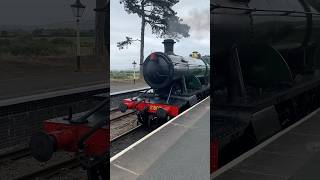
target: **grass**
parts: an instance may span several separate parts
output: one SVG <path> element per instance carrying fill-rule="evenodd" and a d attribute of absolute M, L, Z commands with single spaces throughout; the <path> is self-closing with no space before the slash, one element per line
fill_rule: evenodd
<path fill-rule="evenodd" d="M 0 55 L 13 56 L 74 56 L 76 53 L 76 37 L 35 37 L 28 35 L 21 35 L 14 37 L 0 37 Z M 81 43 L 81 49 L 80 51 L 82 56 L 89 56 L 94 55 L 94 45 L 95 41 L 94 37 L 82 37 L 80 41 Z"/>
<path fill-rule="evenodd" d="M 113 70 L 111 71 L 110 72 L 110 79 L 113 80 L 133 80 L 133 71 L 131 70 Z M 136 79 L 139 79 L 139 71 L 136 71 Z"/>

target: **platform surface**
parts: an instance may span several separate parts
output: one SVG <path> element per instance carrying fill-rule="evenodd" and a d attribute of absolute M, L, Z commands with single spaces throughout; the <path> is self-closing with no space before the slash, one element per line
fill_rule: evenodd
<path fill-rule="evenodd" d="M 209 169 L 209 160 L 210 154 L 209 150 L 210 136 L 210 99 L 208 98 L 197 105 L 190 110 L 157 129 L 155 133 L 147 137 L 145 137 L 143 141 L 135 145 L 134 147 L 126 149 L 124 154 L 117 156 L 116 154 L 111 160 L 111 164 L 110 168 L 111 180 L 184 180 L 206 180 L 210 178 Z"/>
<path fill-rule="evenodd" d="M 9 60 L 4 60 L 0 58 L 0 100 L 3 100 L 25 96 L 35 95 L 39 94 L 72 89 L 95 85 L 108 83 L 107 79 L 108 77 L 107 71 L 102 67 L 94 67 L 100 64 L 95 65 L 98 61 L 91 59 L 83 60 L 82 68 L 82 72 L 75 72 L 73 60 L 66 62 L 56 59 L 48 61 L 41 59 L 37 61 L 33 61 L 29 59 Z M 92 60 L 92 65 L 88 63 Z"/>
<path fill-rule="evenodd" d="M 320 111 L 319 109 L 302 120 L 294 126 L 288 129 L 285 133 L 273 136 L 274 140 L 258 149 L 253 149 L 254 153 L 251 155 L 241 160 L 241 157 L 238 158 L 239 161 L 233 165 L 227 164 L 225 168 L 225 171 L 213 179 L 218 180 L 234 180 L 232 179 L 241 180 L 320 180 Z M 231 168 L 226 168 L 228 165 Z"/>
<path fill-rule="evenodd" d="M 142 80 L 138 80 L 140 81 L 136 81 L 136 83 L 133 83 L 133 81 L 110 81 L 110 92 L 113 93 L 135 89 L 144 88 L 144 87 L 148 87 L 148 85 Z"/>

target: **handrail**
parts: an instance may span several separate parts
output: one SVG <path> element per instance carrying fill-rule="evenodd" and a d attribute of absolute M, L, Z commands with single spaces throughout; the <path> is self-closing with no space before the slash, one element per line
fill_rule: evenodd
<path fill-rule="evenodd" d="M 301 11 L 284 10 L 274 9 L 275 10 L 269 9 L 262 9 L 252 8 L 240 7 L 226 6 L 215 3 L 212 4 L 210 4 L 210 11 L 212 14 L 214 10 L 217 9 L 229 9 L 238 10 L 242 10 L 246 11 L 245 14 L 255 12 L 267 12 L 282 13 L 284 13 L 280 15 L 300 14 L 301 14 L 310 15 L 308 14 L 320 16 L 320 13 L 311 12 Z"/>

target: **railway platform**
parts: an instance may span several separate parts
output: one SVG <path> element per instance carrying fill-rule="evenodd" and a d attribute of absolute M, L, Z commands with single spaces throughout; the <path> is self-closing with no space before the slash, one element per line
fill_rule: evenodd
<path fill-rule="evenodd" d="M 127 91 L 129 90 L 142 88 L 149 87 L 146 83 L 145 81 L 141 80 L 137 80 L 135 84 L 134 85 L 133 81 L 110 81 L 110 92 L 113 93 L 119 92 L 122 91 Z"/>
<path fill-rule="evenodd" d="M 51 92 L 91 86 L 101 84 L 107 84 L 107 70 L 101 65 L 100 61 L 90 58 L 82 58 L 82 64 L 83 70 L 80 72 L 75 72 L 73 59 L 68 58 L 62 59 L 55 58 L 49 59 L 41 58 L 37 60 L 35 59 L 22 58 L 12 59 L 3 59 L 0 56 L 0 100 L 4 100 L 45 93 L 51 93 Z"/>
<path fill-rule="evenodd" d="M 211 175 L 211 179 L 218 180 L 228 180 L 232 179 L 243 180 L 316 180 L 320 179 L 320 108 L 299 121 L 265 141 L 256 147 L 232 161 Z"/>
<path fill-rule="evenodd" d="M 175 179 L 192 180 L 196 179 L 200 180 L 204 179 L 205 180 L 210 178 L 209 169 L 210 149 L 209 145 L 210 141 L 210 112 L 210 98 L 208 97 L 190 109 L 184 112 L 175 118 L 171 120 L 119 153 L 114 156 L 110 159 L 110 171 L 112 180 L 120 180 L 124 179 L 129 180 L 146 180 Z"/>

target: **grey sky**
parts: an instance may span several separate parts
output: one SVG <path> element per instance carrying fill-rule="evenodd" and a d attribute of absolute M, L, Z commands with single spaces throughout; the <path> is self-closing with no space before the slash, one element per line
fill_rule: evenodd
<path fill-rule="evenodd" d="M 43 25 L 55 23 L 70 22 L 75 21 L 71 10 L 70 5 L 76 1 L 74 0 L 0 0 L 0 26 L 7 25 L 5 26 L 12 25 L 17 25 L 21 26 L 30 25 Z M 85 13 L 82 19 L 85 20 L 94 20 L 94 13 L 93 9 L 95 8 L 95 0 L 81 0 L 82 3 L 86 5 Z"/>
<path fill-rule="evenodd" d="M 195 50 L 199 52 L 203 55 L 210 53 L 210 17 L 209 8 L 210 0 L 181 0 L 174 8 L 177 12 L 179 17 L 183 19 L 185 23 L 191 27 L 190 32 L 190 37 L 181 39 L 178 43 L 175 44 L 175 53 L 181 55 L 186 56 Z M 127 14 L 124 10 L 123 5 L 119 3 L 119 0 L 113 0 L 111 3 L 111 27 L 110 32 L 111 42 L 111 69 L 131 69 L 133 60 L 139 61 L 139 43 L 130 46 L 126 49 L 120 50 L 116 47 L 116 43 L 125 39 L 125 36 L 129 36 L 135 38 L 139 38 L 141 21 L 136 14 Z M 158 39 L 150 33 L 150 28 L 147 26 L 145 40 L 145 56 L 154 51 L 163 51 L 162 39 Z"/>

